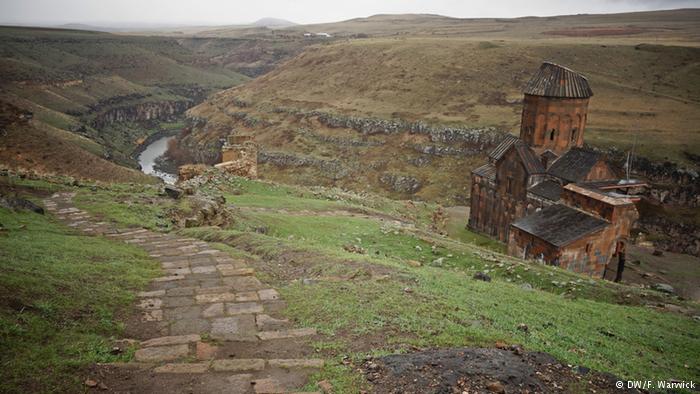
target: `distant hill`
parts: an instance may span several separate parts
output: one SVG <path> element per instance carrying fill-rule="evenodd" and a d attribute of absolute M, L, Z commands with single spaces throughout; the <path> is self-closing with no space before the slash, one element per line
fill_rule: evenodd
<path fill-rule="evenodd" d="M 67 24 L 60 25 L 55 27 L 59 29 L 78 30 L 90 31 L 105 32 L 116 32 L 124 30 L 124 29 L 113 28 L 97 26 L 77 23 L 71 23 Z"/>
<path fill-rule="evenodd" d="M 266 18 L 262 18 L 256 21 L 252 24 L 253 26 L 273 28 L 283 28 L 287 27 L 296 26 L 297 24 L 293 22 L 287 20 L 275 18 L 267 17 Z"/>
<path fill-rule="evenodd" d="M 392 196 L 456 203 L 468 196 L 469 172 L 489 147 L 486 142 L 462 146 L 439 135 L 422 136 L 418 126 L 405 133 L 400 132 L 403 122 L 419 122 L 437 127 L 458 127 L 473 129 L 491 127 L 508 132 L 517 132 L 521 118 L 523 87 L 544 59 L 561 63 L 587 75 L 594 91 L 586 134 L 586 143 L 605 149 L 629 150 L 637 138 L 636 153 L 661 162 L 667 160 L 695 167 L 691 154 L 700 150 L 700 73 L 700 50 L 691 39 L 700 29 L 686 14 L 676 11 L 615 16 L 579 16 L 509 20 L 474 20 L 474 32 L 492 23 L 504 27 L 494 33 L 449 36 L 425 34 L 433 22 L 460 24 L 460 33 L 473 22 L 426 15 L 379 16 L 346 23 L 343 29 L 321 24 L 318 30 L 332 33 L 389 30 L 424 32 L 334 41 L 312 47 L 266 74 L 242 86 L 225 91 L 189 111 L 191 115 L 217 126 L 194 130 L 183 142 L 200 159 L 214 158 L 216 153 L 206 151 L 230 129 L 245 130 L 256 135 L 256 139 L 267 153 L 261 156 L 268 163 L 263 176 L 280 181 L 311 184 L 332 184 L 357 190 L 384 190 Z M 622 30 L 630 20 L 645 32 Z M 513 37 L 514 31 L 524 32 L 521 38 Z M 563 29 L 566 34 L 545 33 Z M 359 28 L 363 22 L 374 27 Z M 496 40 L 491 35 L 510 37 Z"/>

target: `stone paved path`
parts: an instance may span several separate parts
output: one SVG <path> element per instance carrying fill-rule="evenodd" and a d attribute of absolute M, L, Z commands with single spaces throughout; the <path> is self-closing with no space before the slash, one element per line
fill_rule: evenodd
<path fill-rule="evenodd" d="M 103 236 L 140 246 L 161 263 L 164 276 L 155 279 L 147 290 L 138 294 L 138 324 L 144 326 L 134 363 L 106 365 L 110 391 L 123 392 L 261 393 L 289 393 L 303 386 L 312 372 L 323 366 L 324 360 L 308 357 L 312 353 L 307 343 L 316 333 L 314 329 L 291 327 L 288 321 L 274 316 L 285 305 L 278 292 L 257 279 L 253 270 L 245 262 L 213 248 L 203 241 L 140 229 L 120 230 L 108 223 L 98 222 L 72 204 L 73 193 L 58 193 L 45 200 L 47 210 L 72 227 L 94 236 Z"/>

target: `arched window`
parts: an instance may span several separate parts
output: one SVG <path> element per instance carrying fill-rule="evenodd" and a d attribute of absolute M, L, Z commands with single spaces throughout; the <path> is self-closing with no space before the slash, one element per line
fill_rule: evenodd
<path fill-rule="evenodd" d="M 555 136 L 555 129 L 552 129 L 550 133 L 550 140 L 553 141 Z"/>

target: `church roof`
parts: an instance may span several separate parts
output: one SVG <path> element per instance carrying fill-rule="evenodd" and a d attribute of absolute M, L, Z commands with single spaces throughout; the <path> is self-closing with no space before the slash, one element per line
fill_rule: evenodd
<path fill-rule="evenodd" d="M 496 175 L 496 168 L 493 164 L 489 163 L 486 164 L 481 166 L 472 171 L 472 173 L 483 177 L 489 179 L 494 180 Z"/>
<path fill-rule="evenodd" d="M 557 182 L 549 180 L 547 180 L 537 184 L 529 189 L 528 191 L 533 194 L 540 197 L 545 198 L 552 201 L 559 201 L 562 190 L 562 186 Z"/>
<path fill-rule="evenodd" d="M 583 180 L 600 158 L 600 154 L 590 150 L 575 147 L 571 149 L 553 163 L 546 172 L 549 174 L 569 182 L 579 182 Z"/>
<path fill-rule="evenodd" d="M 544 167 L 539 158 L 531 148 L 523 142 L 519 141 L 514 144 L 517 151 L 528 174 L 542 174 L 546 172 Z"/>
<path fill-rule="evenodd" d="M 605 228 L 609 223 L 606 221 L 580 211 L 561 204 L 554 204 L 537 212 L 519 219 L 512 223 L 512 226 L 535 236 L 555 246 L 560 247 L 564 246 L 576 240 Z"/>
<path fill-rule="evenodd" d="M 505 153 L 515 142 L 521 139 L 517 137 L 512 135 L 507 135 L 503 141 L 495 148 L 489 153 L 489 158 L 494 162 L 499 160 Z"/>
<path fill-rule="evenodd" d="M 544 62 L 530 80 L 524 90 L 525 94 L 540 96 L 566 98 L 588 98 L 594 95 L 585 76 L 572 70 L 557 64 L 549 62 Z"/>

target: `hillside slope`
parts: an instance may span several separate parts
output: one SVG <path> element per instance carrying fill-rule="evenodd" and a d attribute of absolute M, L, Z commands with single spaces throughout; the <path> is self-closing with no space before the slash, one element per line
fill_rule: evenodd
<path fill-rule="evenodd" d="M 0 145 L 0 167 L 8 168 L 29 169 L 39 174 L 59 174 L 81 179 L 92 179 L 107 182 L 126 182 L 153 183 L 157 179 L 149 177 L 137 170 L 121 166 L 104 158 L 106 154 L 104 147 L 90 139 L 49 125 L 40 121 L 26 118 L 26 112 L 6 103 L 0 102 L 0 137 L 3 141 Z"/>
<path fill-rule="evenodd" d="M 101 157 L 135 168 L 136 164 L 131 157 L 133 150 L 150 135 L 168 126 L 162 123 L 179 123 L 184 111 L 204 99 L 208 93 L 240 84 L 250 78 L 220 65 L 199 65 L 197 54 L 170 38 L 118 36 L 106 33 L 53 29 L 0 27 L 0 100 L 34 114 L 34 122 L 91 140 L 102 147 Z"/>
<path fill-rule="evenodd" d="M 549 43 L 522 41 L 476 42 L 464 39 L 403 38 L 356 40 L 312 47 L 275 70 L 243 86 L 225 91 L 189 111 L 196 123 L 193 131 L 182 138 L 182 145 L 194 153 L 194 160 L 216 162 L 219 139 L 233 130 L 253 132 L 265 151 L 275 152 L 275 158 L 262 160 L 271 164 L 262 176 L 287 181 L 332 183 L 354 188 L 384 190 L 393 195 L 414 195 L 420 198 L 457 201 L 467 196 L 468 174 L 494 140 L 490 134 L 477 132 L 470 138 L 448 139 L 425 135 L 397 124 L 416 122 L 441 128 L 458 127 L 475 131 L 493 128 L 508 132 L 517 132 L 520 120 L 522 88 L 543 60 L 559 62 L 587 75 L 595 94 L 591 102 L 586 141 L 600 148 L 628 149 L 637 141 L 637 153 L 656 160 L 670 160 L 686 165 L 696 165 L 688 154 L 700 151 L 700 49 L 676 46 Z M 342 168 L 344 176 L 331 178 L 325 161 Z M 374 118 L 386 120 L 375 131 L 367 132 L 367 125 L 383 122 L 351 118 Z M 397 177 L 408 181 L 411 185 L 395 185 Z M 280 151 L 288 154 L 287 159 L 279 161 Z"/>

